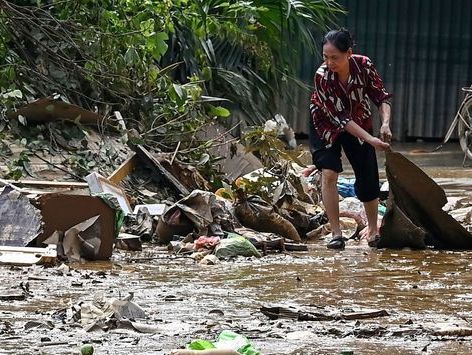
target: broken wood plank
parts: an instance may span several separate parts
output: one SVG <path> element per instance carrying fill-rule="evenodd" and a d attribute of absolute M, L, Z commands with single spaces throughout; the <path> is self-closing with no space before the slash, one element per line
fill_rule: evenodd
<path fill-rule="evenodd" d="M 255 238 L 249 237 L 247 239 L 258 249 L 262 250 L 264 254 L 267 254 L 268 249 L 269 250 L 277 250 L 281 252 L 285 252 L 285 247 L 284 238 L 269 239 L 265 240 L 261 239 L 261 240 Z"/>
<path fill-rule="evenodd" d="M 440 328 L 442 329 L 437 329 L 432 331 L 432 335 L 436 336 L 453 337 L 467 337 L 472 336 L 472 328 L 468 327 L 463 327 L 455 326 L 451 326 Z"/>
<path fill-rule="evenodd" d="M 54 245 L 50 245 L 46 248 L 30 247 L 0 246 L 0 265 L 22 265 L 45 264 L 50 265 L 56 262 L 57 255 L 56 246 Z"/>
<path fill-rule="evenodd" d="M 11 188 L 11 189 L 19 192 L 23 194 L 29 195 L 30 194 L 37 195 L 50 193 L 49 191 L 45 191 L 28 189 L 18 187 L 15 185 L 11 183 L 10 183 L 6 180 L 0 178 L 0 186 L 7 186 Z"/>
<path fill-rule="evenodd" d="M 190 195 L 190 191 L 182 184 L 170 173 L 166 170 L 158 160 L 146 149 L 141 145 L 134 145 L 133 148 L 138 156 L 149 168 L 153 170 L 153 171 L 157 176 L 161 176 L 165 178 L 172 186 L 179 193 L 184 196 Z"/>
<path fill-rule="evenodd" d="M 281 307 L 261 307 L 260 310 L 266 316 L 273 320 L 281 318 L 286 318 L 293 319 L 301 321 L 325 321 L 334 320 L 334 317 L 319 313 L 314 313 L 312 312 L 308 313 Z"/>
<path fill-rule="evenodd" d="M 23 185 L 30 186 L 43 187 L 72 188 L 85 188 L 89 185 L 85 182 L 78 182 L 56 181 L 34 180 L 3 180 L 3 182 L 10 184 Z"/>
<path fill-rule="evenodd" d="M 137 165 L 138 159 L 136 153 L 133 153 L 133 155 L 126 159 L 112 174 L 108 176 L 108 180 L 115 184 L 118 184 L 127 176 L 134 170 Z"/>
<path fill-rule="evenodd" d="M 337 318 L 337 319 L 348 320 L 354 320 L 369 319 L 387 316 L 389 316 L 388 312 L 385 310 L 377 310 L 379 311 L 363 312 L 359 312 L 348 314 L 340 314 Z"/>
<path fill-rule="evenodd" d="M 289 243 L 285 242 L 285 250 L 288 251 L 308 251 L 308 247 L 307 244 L 297 243 Z"/>
<path fill-rule="evenodd" d="M 8 112 L 6 116 L 10 119 L 16 119 L 20 115 L 24 116 L 28 121 L 45 122 L 64 120 L 79 121 L 84 124 L 93 124 L 97 125 L 101 119 L 101 115 L 73 104 L 58 100 L 52 97 L 47 97 L 39 99 L 20 108 L 13 112 Z"/>

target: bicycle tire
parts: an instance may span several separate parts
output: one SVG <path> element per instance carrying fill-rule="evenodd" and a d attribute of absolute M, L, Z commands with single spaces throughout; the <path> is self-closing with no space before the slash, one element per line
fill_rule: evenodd
<path fill-rule="evenodd" d="M 459 113 L 465 120 L 468 123 L 469 127 L 465 124 L 463 120 L 459 119 L 457 128 L 458 130 L 459 142 L 462 150 L 468 158 L 472 160 L 472 97 L 469 97 L 464 103 Z"/>

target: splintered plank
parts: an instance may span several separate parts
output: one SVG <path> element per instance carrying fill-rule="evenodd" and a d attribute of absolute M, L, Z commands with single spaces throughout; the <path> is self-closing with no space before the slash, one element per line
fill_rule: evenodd
<path fill-rule="evenodd" d="M 178 180 L 169 172 L 165 169 L 159 161 L 146 149 L 141 145 L 137 145 L 133 147 L 133 148 L 138 156 L 156 175 L 164 177 L 167 182 L 171 184 L 174 189 L 179 193 L 184 196 L 190 195 L 190 191 Z"/>
<path fill-rule="evenodd" d="M 112 174 L 108 176 L 108 180 L 115 184 L 118 184 L 127 176 L 134 170 L 137 164 L 138 160 L 136 153 L 133 153 L 133 155 L 126 159 Z"/>

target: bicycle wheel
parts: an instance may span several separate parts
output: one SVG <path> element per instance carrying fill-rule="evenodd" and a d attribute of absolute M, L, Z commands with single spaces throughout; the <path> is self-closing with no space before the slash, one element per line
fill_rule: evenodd
<path fill-rule="evenodd" d="M 458 124 L 458 132 L 459 140 L 461 148 L 468 158 L 472 160 L 472 97 L 465 102 L 461 109 L 459 113 L 463 119 L 459 119 Z"/>

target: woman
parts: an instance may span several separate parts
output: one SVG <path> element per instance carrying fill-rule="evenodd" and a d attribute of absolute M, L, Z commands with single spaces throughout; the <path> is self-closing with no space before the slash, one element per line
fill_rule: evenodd
<path fill-rule="evenodd" d="M 333 238 L 326 247 L 334 249 L 344 249 L 346 239 L 342 235 L 339 220 L 339 203 L 337 185 L 338 174 L 342 172 L 341 153 L 342 148 L 354 171 L 356 181 L 354 185 L 357 197 L 363 202 L 368 222 L 368 237 L 369 245 L 374 245 L 378 237 L 377 215 L 378 211 L 379 183 L 378 169 L 375 150 L 388 150 L 392 134 L 389 126 L 391 113 L 389 100 L 391 96 L 385 89 L 383 83 L 374 66 L 368 57 L 352 54 L 353 42 L 350 33 L 344 29 L 330 31 L 323 39 L 323 54 L 324 62 L 318 69 L 314 78 L 314 91 L 311 98 L 310 110 L 312 122 L 311 150 L 315 166 L 322 171 L 321 185 L 323 202 L 330 224 Z M 369 98 L 378 107 L 382 122 L 380 130 L 380 139 L 373 136 L 371 111 L 369 105 Z"/>

